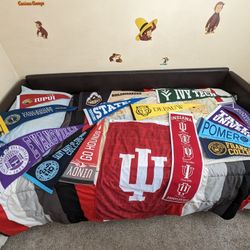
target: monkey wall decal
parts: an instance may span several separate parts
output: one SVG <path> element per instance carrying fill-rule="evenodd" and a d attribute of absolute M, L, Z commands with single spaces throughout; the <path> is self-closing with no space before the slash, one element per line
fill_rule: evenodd
<path fill-rule="evenodd" d="M 220 12 L 222 11 L 223 7 L 225 4 L 221 1 L 217 3 L 214 8 L 214 12 L 215 12 L 209 19 L 205 27 L 206 34 L 213 33 L 214 33 L 215 29 L 218 27 L 220 20 Z"/>
<path fill-rule="evenodd" d="M 45 39 L 49 38 L 48 37 L 48 32 L 42 27 L 42 23 L 40 21 L 36 21 L 35 23 L 37 28 L 37 34 L 38 38 L 39 36 Z"/>

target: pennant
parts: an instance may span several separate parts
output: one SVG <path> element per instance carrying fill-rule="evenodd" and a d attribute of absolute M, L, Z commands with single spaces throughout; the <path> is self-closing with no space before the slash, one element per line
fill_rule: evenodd
<path fill-rule="evenodd" d="M 10 132 L 9 131 L 9 130 L 4 121 L 2 117 L 0 115 L 0 137 Z"/>
<path fill-rule="evenodd" d="M 239 121 L 238 121 L 232 116 L 223 108 L 226 106 L 218 106 L 214 111 L 214 112 L 207 117 L 207 121 L 208 120 L 217 124 L 225 127 L 229 129 L 233 130 L 242 134 L 249 137 L 250 135 L 250 130 L 243 124 Z"/>
<path fill-rule="evenodd" d="M 236 132 L 223 126 L 217 124 L 208 120 L 203 119 L 202 117 L 198 127 L 198 129 L 199 137 L 204 138 L 221 141 L 235 143 L 241 145 L 245 147 L 250 147 L 250 138 L 240 133 Z"/>
<path fill-rule="evenodd" d="M 60 149 L 56 151 L 51 155 L 46 156 L 42 161 L 37 164 L 24 174 L 24 177 L 29 180 L 42 189 L 47 192 L 51 194 L 53 193 L 53 189 L 56 184 L 70 162 L 86 137 L 90 130 L 89 128 L 87 131 L 80 131 L 80 130 L 67 139 L 67 143 Z"/>
<path fill-rule="evenodd" d="M 104 91 L 92 92 L 85 92 L 87 91 L 81 92 L 80 91 L 79 97 L 78 104 L 78 109 L 83 111 L 84 108 L 87 108 L 96 106 L 101 104 L 107 102 L 110 94 L 110 91 L 108 90 Z"/>
<path fill-rule="evenodd" d="M 43 156 L 51 149 L 55 146 L 60 143 L 73 134 L 83 126 L 81 125 L 63 128 L 46 129 L 31 133 L 16 139 L 0 148 L 0 181 L 3 187 L 6 188 L 16 179 L 31 168 L 35 164 L 42 159 Z"/>
<path fill-rule="evenodd" d="M 232 103 L 224 105 L 223 106 L 224 109 L 233 113 L 236 114 L 247 127 L 250 128 L 250 115 L 248 111 L 247 111 L 243 108 L 237 104 L 235 103 Z"/>
<path fill-rule="evenodd" d="M 24 123 L 28 121 L 40 118 L 57 112 L 68 112 L 73 111 L 77 109 L 76 107 L 72 107 L 61 105 L 49 105 L 51 106 L 46 106 L 38 108 L 21 109 L 9 111 L 10 112 L 0 112 L 0 123 L 2 126 L 2 120 L 6 127 L 7 127 L 7 131 L 5 131 L 5 134 Z"/>
<path fill-rule="evenodd" d="M 42 104 L 48 102 L 55 101 L 61 99 L 71 99 L 70 95 L 64 94 L 56 94 L 50 93 L 52 94 L 23 94 L 19 95 L 19 98 L 20 108 L 26 108 L 40 104 Z"/>
<path fill-rule="evenodd" d="M 132 99 L 122 101 L 114 102 L 108 102 L 97 106 L 92 108 L 87 108 L 83 109 L 89 124 L 90 125 L 96 124 L 97 122 L 115 112 L 127 106 L 143 99 L 145 98 L 130 98 Z"/>
<path fill-rule="evenodd" d="M 158 101 L 160 103 L 183 101 L 200 99 L 209 98 L 216 98 L 220 97 L 222 98 L 226 98 L 233 97 L 230 95 L 218 95 L 215 93 L 214 93 L 209 89 L 174 89 L 168 88 L 170 89 L 157 89 L 155 90 L 157 95 Z"/>
<path fill-rule="evenodd" d="M 60 181 L 65 182 L 71 183 L 88 184 L 93 184 L 97 166 L 98 162 L 100 145 L 103 132 L 104 124 L 104 120 L 102 120 L 94 127 L 77 152 L 67 168 L 60 179 Z"/>
<path fill-rule="evenodd" d="M 250 157 L 250 148 L 248 148 L 238 144 L 230 142 L 225 142 L 214 140 L 202 138 L 200 138 L 200 141 L 203 149 L 206 154 L 207 157 L 211 159 L 219 159 L 227 157 L 243 156 Z"/>
<path fill-rule="evenodd" d="M 174 203 L 185 203 L 189 201 L 193 198 L 197 191 L 199 187 L 201 179 L 203 166 L 202 155 L 197 134 L 192 115 L 174 113 L 170 113 L 170 131 L 171 137 L 172 159 L 172 163 L 170 179 L 166 190 L 162 199 Z"/>
<path fill-rule="evenodd" d="M 160 104 L 132 104 L 131 106 L 133 113 L 133 114 L 136 120 L 141 120 L 145 119 L 159 116 L 168 114 L 170 112 L 176 111 L 175 112 L 191 108 L 194 108 L 202 105 L 197 103 L 169 104 L 162 103 Z"/>

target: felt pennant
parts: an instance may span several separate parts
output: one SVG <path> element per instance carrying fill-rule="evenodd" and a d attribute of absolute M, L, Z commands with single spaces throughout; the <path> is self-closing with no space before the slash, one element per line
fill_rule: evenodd
<path fill-rule="evenodd" d="M 227 157 L 239 156 L 243 156 L 250 157 L 250 148 L 248 148 L 238 144 L 230 142 L 226 142 L 215 140 L 204 138 L 200 138 L 200 141 L 203 149 L 206 154 L 207 157 L 211 159 L 219 159 Z"/>
<path fill-rule="evenodd" d="M 70 95 L 64 94 L 56 94 L 50 93 L 52 94 L 22 94 L 19 96 L 18 97 L 20 105 L 20 108 L 26 108 L 40 104 L 42 104 L 48 102 L 54 101 L 62 99 L 71 99 Z"/>
<path fill-rule="evenodd" d="M 218 106 L 214 111 L 214 112 L 210 114 L 207 118 L 207 120 L 211 121 L 217 124 L 225 127 L 229 129 L 233 130 L 242 134 L 249 137 L 250 136 L 250 132 L 249 128 L 244 125 L 241 121 L 235 119 L 225 108 L 225 106 Z"/>
<path fill-rule="evenodd" d="M 0 148 L 0 181 L 3 187 L 6 188 L 16 179 L 28 170 L 39 161 L 40 161 L 45 154 L 55 146 L 57 145 L 79 130 L 83 126 L 81 125 L 63 128 L 46 129 L 31 133 L 24 136 L 20 137 L 9 143 Z"/>
<path fill-rule="evenodd" d="M 2 117 L 0 115 L 0 137 L 5 134 L 9 133 L 9 130 L 4 121 Z"/>
<path fill-rule="evenodd" d="M 238 116 L 243 123 L 249 128 L 250 128 L 250 115 L 248 111 L 247 111 L 243 108 L 237 104 L 235 103 L 229 103 L 231 104 L 227 104 L 223 105 L 223 108 L 228 111 L 233 113 Z"/>
<path fill-rule="evenodd" d="M 38 163 L 27 172 L 23 176 L 45 191 L 51 194 L 53 193 L 53 189 L 56 184 L 67 167 L 77 151 L 88 134 L 90 130 L 90 128 L 86 131 L 78 131 L 66 140 L 65 145 L 60 149 L 56 151 L 51 155 L 46 156 L 42 161 Z"/>
<path fill-rule="evenodd" d="M 99 152 L 101 140 L 103 132 L 104 124 L 104 120 L 102 120 L 93 128 L 73 158 L 60 179 L 60 181 L 65 182 L 71 183 L 88 184 L 93 184 L 99 157 L 100 157 Z"/>
<path fill-rule="evenodd" d="M 172 159 L 172 163 L 170 179 L 166 190 L 162 199 L 174 203 L 185 203 L 189 201 L 193 198 L 197 191 L 199 187 L 201 179 L 202 173 L 203 163 L 201 150 L 192 115 L 174 113 L 170 113 L 170 131 L 171 137 Z"/>
<path fill-rule="evenodd" d="M 174 89 L 168 88 L 170 89 L 156 89 L 156 92 L 158 100 L 159 103 L 174 102 L 181 101 L 194 100 L 208 98 L 215 98 L 219 97 L 228 98 L 231 96 L 226 96 L 219 95 L 215 93 L 209 89 Z"/>
<path fill-rule="evenodd" d="M 238 144 L 243 146 L 244 147 L 250 147 L 250 139 L 249 137 L 242 134 L 243 133 L 236 132 L 223 126 L 211 121 L 202 118 L 199 124 L 198 129 L 199 137 L 204 138 L 221 141 L 226 142 L 230 142 Z"/>
<path fill-rule="evenodd" d="M 87 108 L 83 109 L 89 124 L 90 125 L 96 124 L 97 122 L 115 112 L 127 106 L 143 99 L 145 98 L 132 98 L 127 100 L 115 102 L 108 102 L 92 108 Z"/>
<path fill-rule="evenodd" d="M 46 106 L 38 108 L 22 109 L 14 110 L 6 112 L 0 112 L 0 125 L 3 126 L 2 124 L 4 123 L 7 129 L 4 134 L 5 134 L 24 123 L 28 121 L 40 118 L 54 113 L 61 112 L 66 112 L 73 111 L 77 109 L 76 107 L 72 107 L 61 105 L 49 105 L 51 106 Z"/>
<path fill-rule="evenodd" d="M 170 112 L 177 111 L 181 111 L 187 109 L 196 107 L 201 106 L 201 104 L 195 103 L 172 104 L 167 104 L 164 103 L 160 104 L 131 104 L 131 109 L 132 107 L 133 114 L 136 120 L 141 120 L 145 119 L 159 116 L 168 114 Z"/>

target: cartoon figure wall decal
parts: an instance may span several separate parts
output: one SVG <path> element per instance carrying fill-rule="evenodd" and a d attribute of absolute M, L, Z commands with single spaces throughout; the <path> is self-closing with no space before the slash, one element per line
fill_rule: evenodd
<path fill-rule="evenodd" d="M 139 34 L 136 36 L 136 40 L 139 41 L 147 41 L 152 40 L 152 32 L 156 29 L 156 25 L 158 21 L 159 20 L 155 19 L 149 23 L 143 18 L 140 17 L 135 20 L 135 23 L 139 30 Z"/>
<path fill-rule="evenodd" d="M 169 58 L 168 57 L 164 57 L 162 58 L 163 62 L 159 65 L 167 65 L 167 63 L 169 60 Z"/>
<path fill-rule="evenodd" d="M 39 36 L 44 38 L 45 39 L 49 38 L 48 37 L 48 32 L 42 27 L 42 23 L 40 21 L 36 21 L 35 23 L 37 28 L 37 34 L 38 38 Z"/>
<path fill-rule="evenodd" d="M 109 57 L 109 61 L 112 62 L 122 63 L 121 54 L 118 54 L 114 53 Z"/>
<path fill-rule="evenodd" d="M 220 13 L 222 10 L 225 4 L 221 1 L 217 3 L 214 8 L 215 13 L 210 17 L 205 27 L 206 34 L 213 33 L 214 33 L 215 29 L 217 28 L 220 21 Z"/>

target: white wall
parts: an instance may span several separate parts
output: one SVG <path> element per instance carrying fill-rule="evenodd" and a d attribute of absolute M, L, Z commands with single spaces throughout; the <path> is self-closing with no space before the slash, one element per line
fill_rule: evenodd
<path fill-rule="evenodd" d="M 0 9 L 0 41 L 11 60 L 18 74 L 22 77 L 29 74 L 60 72 L 98 71 L 156 69 L 215 67 L 228 67 L 250 82 L 250 30 L 249 26 L 250 20 L 250 0 L 223 0 L 225 5 L 220 15 L 220 23 L 214 34 L 205 34 L 205 25 L 210 16 L 214 13 L 214 7 L 218 0 L 136 0 L 72 0 L 38 0 L 46 4 L 42 6 L 19 6 L 17 0 L 0 0 L 1 4 Z M 138 29 L 135 24 L 135 19 L 142 16 L 148 21 L 158 19 L 157 27 L 153 34 L 153 41 L 136 41 L 135 38 L 138 33 Z M 37 37 L 35 24 L 37 20 L 41 21 L 49 34 L 48 39 Z M 109 57 L 113 52 L 122 54 L 123 63 L 110 62 Z M 164 56 L 169 57 L 168 65 L 160 65 Z"/>
<path fill-rule="evenodd" d="M 13 67 L 1 44 L 0 45 L 0 103 L 2 99 L 6 94 L 14 85 L 17 81 L 18 80 L 18 76 Z"/>

